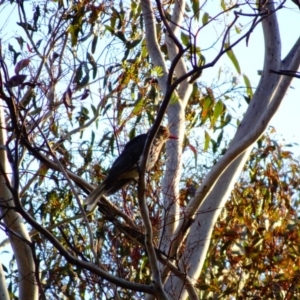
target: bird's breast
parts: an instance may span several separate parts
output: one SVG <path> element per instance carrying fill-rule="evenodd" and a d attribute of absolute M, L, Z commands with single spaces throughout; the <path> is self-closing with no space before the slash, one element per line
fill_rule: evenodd
<path fill-rule="evenodd" d="M 148 171 L 152 169 L 156 163 L 157 161 L 162 147 L 157 147 L 151 147 L 150 151 L 148 155 L 146 166 L 146 171 Z M 141 162 L 143 155 L 139 158 L 138 165 L 140 169 L 141 163 Z"/>

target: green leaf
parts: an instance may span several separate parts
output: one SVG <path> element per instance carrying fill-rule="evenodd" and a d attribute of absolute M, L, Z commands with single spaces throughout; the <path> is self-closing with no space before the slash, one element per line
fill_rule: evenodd
<path fill-rule="evenodd" d="M 16 52 L 11 44 L 9 44 L 8 49 L 10 52 L 16 53 Z"/>
<path fill-rule="evenodd" d="M 235 29 L 236 33 L 240 34 L 241 32 L 241 28 L 237 26 L 235 26 Z"/>
<path fill-rule="evenodd" d="M 192 7 L 194 15 L 194 17 L 195 17 L 197 21 L 199 21 L 200 5 L 200 1 L 198 0 L 193 0 L 192 3 Z"/>
<path fill-rule="evenodd" d="M 95 52 L 96 47 L 98 39 L 98 36 L 96 35 L 94 35 L 92 43 L 92 46 L 91 49 L 93 55 Z"/>
<path fill-rule="evenodd" d="M 84 125 L 84 124 L 89 118 L 89 111 L 84 107 L 82 107 L 80 112 L 78 112 L 78 116 L 77 114 L 76 119 L 80 125 L 80 126 Z"/>
<path fill-rule="evenodd" d="M 26 32 L 26 30 L 31 31 L 36 31 L 38 30 L 31 25 L 31 24 L 24 22 L 17 22 L 17 25 L 21 26 Z"/>
<path fill-rule="evenodd" d="M 220 146 L 221 140 L 222 142 L 224 130 L 221 130 L 221 131 L 217 138 L 217 145 Z"/>
<path fill-rule="evenodd" d="M 71 45 L 73 46 L 77 45 L 79 30 L 77 25 L 70 25 L 68 29 L 69 34 L 70 32 L 71 38 Z"/>
<path fill-rule="evenodd" d="M 38 173 L 39 177 L 38 183 L 40 186 L 45 178 L 45 174 L 46 175 L 49 168 L 45 165 L 46 164 L 41 163 Z"/>
<path fill-rule="evenodd" d="M 241 74 L 241 70 L 237 59 L 232 49 L 231 49 L 227 51 L 226 52 L 226 53 L 232 62 L 238 73 L 239 74 Z M 224 46 L 225 50 L 226 49 L 230 47 L 229 43 L 225 43 Z"/>
<path fill-rule="evenodd" d="M 220 66 L 218 73 L 218 80 L 220 80 L 220 77 L 222 73 L 222 67 Z"/>
<path fill-rule="evenodd" d="M 115 33 L 115 37 L 116 36 L 126 44 L 127 43 L 127 39 L 125 37 L 124 33 L 121 31 L 119 31 Z"/>
<path fill-rule="evenodd" d="M 22 37 L 20 36 L 21 37 L 17 37 L 15 38 L 20 46 L 21 50 L 23 49 L 23 45 L 25 41 L 24 41 Z"/>
<path fill-rule="evenodd" d="M 204 151 L 207 151 L 209 147 L 210 139 L 211 139 L 210 136 L 206 130 L 205 131 L 205 138 L 204 147 Z"/>
<path fill-rule="evenodd" d="M 51 24 L 48 24 L 48 34 L 49 36 L 52 32 L 52 28 Z"/>
<path fill-rule="evenodd" d="M 16 52 L 13 47 L 13 46 L 9 44 L 8 49 L 10 52 L 13 52 L 13 64 L 15 65 L 17 61 L 18 56 L 22 53 L 18 52 Z"/>
<path fill-rule="evenodd" d="M 130 140 L 134 138 L 136 135 L 136 127 L 134 127 L 130 130 L 129 134 L 129 138 Z"/>
<path fill-rule="evenodd" d="M 14 54 L 13 63 L 16 64 L 18 56 L 22 54 L 19 52 L 15 53 Z"/>
<path fill-rule="evenodd" d="M 29 94 L 24 100 L 24 102 L 22 102 L 22 104 L 25 108 L 33 99 L 36 99 L 36 94 L 34 89 L 31 89 L 30 93 Z"/>
<path fill-rule="evenodd" d="M 131 49 L 135 47 L 140 43 L 142 39 L 137 39 L 131 42 L 127 42 L 126 45 L 127 49 Z"/>
<path fill-rule="evenodd" d="M 40 9 L 38 4 L 35 9 L 35 11 L 33 17 L 34 26 L 32 27 L 37 28 L 37 23 L 40 16 Z"/>
<path fill-rule="evenodd" d="M 212 139 L 211 138 L 210 142 L 212 145 L 212 149 L 213 153 L 217 153 L 217 152 L 219 148 L 216 141 Z"/>
<path fill-rule="evenodd" d="M 95 106 L 91 104 L 91 108 L 93 112 L 94 116 L 97 115 L 97 110 Z"/>
<path fill-rule="evenodd" d="M 114 35 L 114 28 L 110 26 L 106 25 L 104 26 L 106 30 L 110 32 L 110 33 Z"/>
<path fill-rule="evenodd" d="M 142 42 L 141 49 L 142 47 L 141 56 L 143 58 L 147 58 L 148 54 L 146 43 L 146 42 L 145 38 Z"/>
<path fill-rule="evenodd" d="M 154 67 L 153 67 L 151 71 L 151 75 L 153 75 L 155 77 L 160 77 L 164 75 L 163 70 L 164 69 L 160 66 L 156 66 Z"/>
<path fill-rule="evenodd" d="M 223 11 L 227 10 L 227 6 L 225 0 L 221 0 L 221 6 L 223 10 Z"/>
<path fill-rule="evenodd" d="M 205 12 L 202 18 L 202 24 L 204 25 L 208 23 L 209 19 L 209 14 L 206 12 Z"/>
<path fill-rule="evenodd" d="M 211 107 L 213 103 L 213 101 L 209 95 L 208 95 L 204 97 L 202 103 L 202 107 L 201 118 L 205 119 L 210 116 L 211 108 Z"/>
<path fill-rule="evenodd" d="M 186 34 L 183 32 L 181 32 L 181 37 L 182 43 L 186 46 L 189 44 L 190 40 L 190 36 Z"/>
<path fill-rule="evenodd" d="M 215 117 L 216 121 L 223 112 L 223 104 L 221 100 L 219 100 L 216 104 L 214 110 L 214 119 Z"/>
<path fill-rule="evenodd" d="M 40 45 L 43 40 L 41 39 L 37 41 L 36 44 L 36 48 L 38 49 Z"/>
<path fill-rule="evenodd" d="M 88 84 L 90 77 L 89 79 L 89 75 L 88 72 L 78 84 L 77 83 L 76 90 L 78 90 L 84 87 Z"/>
<path fill-rule="evenodd" d="M 170 102 L 171 105 L 176 104 L 178 103 L 179 99 L 179 97 L 175 94 L 173 93 L 171 97 Z"/>
<path fill-rule="evenodd" d="M 82 67 L 82 63 L 81 62 L 79 66 L 76 70 L 75 77 L 74 76 L 73 83 L 77 83 L 81 80 L 83 73 Z"/>
<path fill-rule="evenodd" d="M 246 87 L 247 95 L 251 98 L 253 97 L 253 93 L 251 85 L 249 78 L 245 75 L 243 75 L 244 80 Z"/>
<path fill-rule="evenodd" d="M 93 78 L 94 80 L 97 74 L 97 65 L 92 55 L 88 52 L 87 53 L 87 58 L 90 64 L 92 65 L 93 69 Z"/>
<path fill-rule="evenodd" d="M 131 4 L 130 12 L 130 16 L 131 18 L 135 16 L 137 12 L 138 3 L 134 1 L 132 1 Z"/>
<path fill-rule="evenodd" d="M 95 133 L 93 130 L 91 133 L 91 146 L 93 146 L 95 139 Z"/>
<path fill-rule="evenodd" d="M 132 114 L 137 115 L 140 113 L 144 106 L 145 99 L 143 98 L 141 98 L 136 104 L 132 112 Z"/>
<path fill-rule="evenodd" d="M 231 122 L 232 118 L 233 117 L 229 114 L 227 114 L 225 118 L 221 121 L 221 124 L 219 128 L 223 128 L 224 127 Z"/>
<path fill-rule="evenodd" d="M 113 155 L 114 150 L 114 146 L 115 138 L 114 134 L 112 134 L 109 140 L 108 146 L 109 146 L 111 154 Z"/>

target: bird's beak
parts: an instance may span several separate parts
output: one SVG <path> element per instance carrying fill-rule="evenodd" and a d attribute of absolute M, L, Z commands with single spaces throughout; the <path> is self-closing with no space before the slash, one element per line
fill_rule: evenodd
<path fill-rule="evenodd" d="M 170 134 L 169 137 L 169 139 L 177 139 L 179 138 L 175 136 Z"/>

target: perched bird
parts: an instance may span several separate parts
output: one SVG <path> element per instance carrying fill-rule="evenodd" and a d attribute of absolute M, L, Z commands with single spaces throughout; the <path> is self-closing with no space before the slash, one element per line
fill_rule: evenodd
<path fill-rule="evenodd" d="M 114 193 L 132 181 L 138 179 L 139 175 L 139 168 L 145 144 L 147 139 L 148 133 L 146 134 L 142 134 L 135 137 L 126 144 L 123 151 L 115 161 L 110 169 L 106 178 L 100 185 L 93 190 L 85 201 L 88 211 L 92 211 L 95 207 L 102 196 L 108 196 Z M 158 158 L 163 145 L 169 139 L 176 139 L 178 138 L 170 134 L 169 129 L 163 126 L 160 126 L 151 146 L 147 160 L 146 169 L 148 171 L 153 168 Z"/>

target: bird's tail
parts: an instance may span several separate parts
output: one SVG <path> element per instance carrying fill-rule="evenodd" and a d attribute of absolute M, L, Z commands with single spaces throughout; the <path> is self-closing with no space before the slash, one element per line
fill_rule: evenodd
<path fill-rule="evenodd" d="M 97 203 L 101 198 L 101 197 L 105 195 L 105 186 L 104 182 L 101 184 L 92 191 L 86 199 L 85 198 L 84 204 L 87 205 L 87 211 L 93 211 L 97 204 Z"/>

